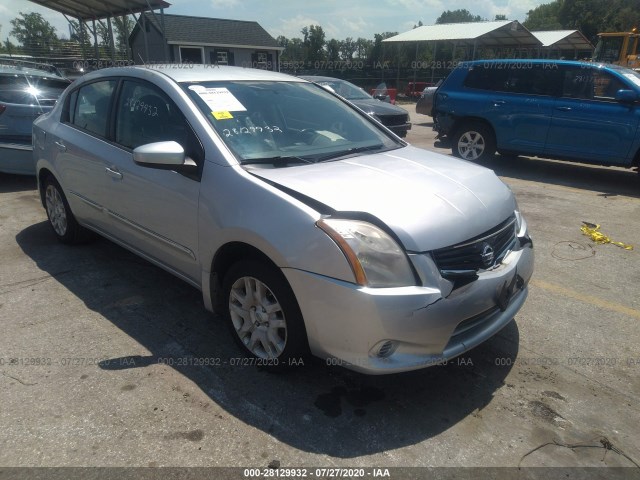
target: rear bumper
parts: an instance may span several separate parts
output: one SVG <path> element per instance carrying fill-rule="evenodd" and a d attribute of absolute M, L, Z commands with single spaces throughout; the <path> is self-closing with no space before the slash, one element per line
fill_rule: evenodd
<path fill-rule="evenodd" d="M 0 172 L 12 174 L 29 175 L 35 175 L 36 172 L 32 146 L 18 143 L 0 143 Z"/>

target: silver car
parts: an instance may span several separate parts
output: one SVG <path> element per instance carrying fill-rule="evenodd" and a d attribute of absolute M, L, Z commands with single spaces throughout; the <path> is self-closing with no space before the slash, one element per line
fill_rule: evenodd
<path fill-rule="evenodd" d="M 379 123 L 338 96 L 317 85 L 279 73 L 233 67 L 177 65 L 160 68 L 129 67 L 95 71 L 73 82 L 52 111 L 34 122 L 34 150 L 40 194 L 54 233 L 62 243 L 81 242 L 90 231 L 99 233 L 202 290 L 205 308 L 221 313 L 242 348 L 268 367 L 296 364 L 308 353 L 368 374 L 400 372 L 442 363 L 487 340 L 512 320 L 525 301 L 533 264 L 532 242 L 511 190 L 486 168 L 409 146 Z"/>

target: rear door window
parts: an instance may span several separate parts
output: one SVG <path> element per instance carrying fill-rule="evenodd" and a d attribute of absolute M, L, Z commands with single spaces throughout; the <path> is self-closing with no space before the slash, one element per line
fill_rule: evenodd
<path fill-rule="evenodd" d="M 525 62 L 508 63 L 490 62 L 475 67 L 470 70 L 464 84 L 466 87 L 484 90 L 532 95 L 547 95 L 554 96 L 559 95 L 561 90 L 560 85 L 561 73 L 555 64 L 541 64 Z"/>
<path fill-rule="evenodd" d="M 74 107 L 71 123 L 80 128 L 104 138 L 108 136 L 107 130 L 109 110 L 112 95 L 116 84 L 116 80 L 108 80 L 90 83 L 80 87 Z"/>

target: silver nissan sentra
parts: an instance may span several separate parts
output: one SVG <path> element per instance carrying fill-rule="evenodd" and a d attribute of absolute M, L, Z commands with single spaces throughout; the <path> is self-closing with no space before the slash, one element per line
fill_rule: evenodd
<path fill-rule="evenodd" d="M 525 301 L 533 268 L 532 242 L 511 190 L 486 168 L 410 146 L 372 118 L 343 99 L 312 83 L 279 73 L 232 67 L 172 65 L 154 68 L 136 67 L 106 69 L 85 75 L 69 86 L 51 112 L 35 120 L 33 138 L 40 195 L 54 233 L 64 244 L 86 240 L 95 231 L 202 290 L 205 307 L 222 315 L 242 348 L 264 366 L 294 365 L 308 353 L 368 374 L 394 373 L 435 365 L 463 353 L 491 337 L 512 320 Z"/>

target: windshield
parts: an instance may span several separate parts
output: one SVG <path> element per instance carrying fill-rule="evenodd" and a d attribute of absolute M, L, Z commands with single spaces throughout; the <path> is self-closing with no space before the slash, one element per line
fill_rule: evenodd
<path fill-rule="evenodd" d="M 325 161 L 366 151 L 381 151 L 401 147 L 402 143 L 375 126 L 372 122 L 349 106 L 317 85 L 300 82 L 245 81 L 228 81 L 224 82 L 203 82 L 182 84 L 185 89 L 230 149 L 243 164 L 256 163 L 279 165 Z"/>
<path fill-rule="evenodd" d="M 599 62 L 611 63 L 619 61 L 621 48 L 624 40 L 622 36 L 601 37 L 598 42 L 594 51 L 593 60 Z"/>
<path fill-rule="evenodd" d="M 325 80 L 316 80 L 311 77 L 307 79 L 324 87 L 330 87 L 331 90 L 344 98 L 348 100 L 354 100 L 371 99 L 372 97 L 359 87 L 349 82 L 337 79 Z"/>

